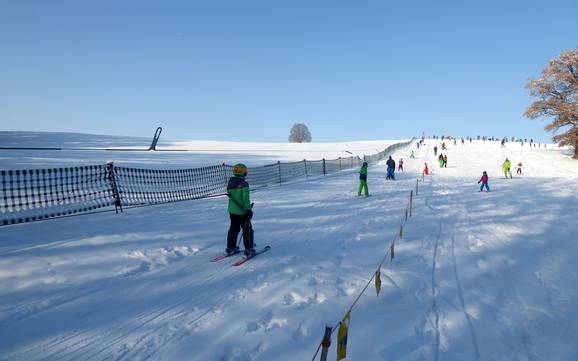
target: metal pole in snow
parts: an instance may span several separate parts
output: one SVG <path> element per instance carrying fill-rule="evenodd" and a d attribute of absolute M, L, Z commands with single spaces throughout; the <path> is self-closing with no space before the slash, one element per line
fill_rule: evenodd
<path fill-rule="evenodd" d="M 332 327 L 326 325 L 324 335 L 321 345 L 322 347 L 322 351 L 320 361 L 326 361 L 330 345 L 331 345 L 331 339 Z"/>

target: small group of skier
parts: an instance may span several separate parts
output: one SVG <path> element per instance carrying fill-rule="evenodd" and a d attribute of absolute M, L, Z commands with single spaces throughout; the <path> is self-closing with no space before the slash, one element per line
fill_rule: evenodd
<path fill-rule="evenodd" d="M 510 180 L 511 179 L 512 179 L 511 167 L 511 163 L 509 159 L 507 157 L 504 162 L 502 164 L 502 169 L 504 173 L 505 178 L 507 179 L 509 175 Z M 480 192 L 484 190 L 483 189 L 485 186 L 487 192 L 489 192 L 490 191 L 488 183 L 489 179 L 488 175 L 486 171 L 483 171 L 483 175 L 478 182 L 479 185 L 481 182 L 480 191 Z M 521 175 L 522 173 L 522 169 L 523 165 L 520 161 L 517 166 L 517 174 Z"/>
<path fill-rule="evenodd" d="M 368 163 L 364 161 L 359 171 L 359 180 L 360 180 L 358 188 L 357 195 L 361 197 L 362 193 L 368 198 L 369 194 L 367 182 Z M 390 155 L 386 162 L 387 168 L 386 175 L 386 179 L 391 180 L 395 180 L 395 176 L 396 164 Z M 401 158 L 398 164 L 398 171 L 403 171 L 403 166 L 404 162 Z"/>
<path fill-rule="evenodd" d="M 440 168 L 445 168 L 447 167 L 448 157 L 447 159 L 447 155 L 448 154 L 444 155 L 440 153 L 438 160 Z"/>
<path fill-rule="evenodd" d="M 229 180 L 227 186 L 227 195 L 229 199 L 228 206 L 228 210 L 230 217 L 230 225 L 227 236 L 227 246 L 225 252 L 226 256 L 238 253 L 240 252 L 237 242 L 237 237 L 242 229 L 242 235 L 244 248 L 244 254 L 248 257 L 254 256 L 256 252 L 254 246 L 254 232 L 252 228 L 251 220 L 253 216 L 252 205 L 250 201 L 250 196 L 249 185 L 246 180 L 248 169 L 244 164 L 238 162 L 233 168 L 233 175 Z M 367 175 L 368 163 L 364 161 L 359 172 L 359 177 L 360 181 L 357 194 L 361 197 L 362 191 L 367 198 L 369 195 L 367 180 Z M 387 166 L 387 172 L 386 179 L 391 180 L 395 180 L 395 176 L 396 164 L 390 155 L 386 162 Z M 507 157 L 502 164 L 502 168 L 505 178 L 512 178 L 511 168 L 512 164 Z M 489 193 L 489 176 L 485 170 L 478 183 L 481 184 L 480 193 L 485 188 Z M 440 167 L 444 168 L 447 167 L 447 155 L 440 154 L 438 158 Z M 522 174 L 522 169 L 523 165 L 520 161 L 517 166 L 517 174 Z M 398 171 L 403 171 L 403 159 L 400 159 L 398 166 Z M 425 163 L 423 174 L 428 176 L 429 172 L 427 163 Z M 434 154 L 437 154 L 438 147 L 434 146 Z M 415 158 L 412 150 L 410 158 Z M 442 149 L 445 149 L 445 144 L 442 142 Z"/>
<path fill-rule="evenodd" d="M 511 167 L 511 163 L 508 158 L 506 158 L 502 165 L 502 169 L 504 173 L 505 178 L 507 179 L 509 174 L 510 179 L 512 178 Z M 519 162 L 516 167 L 517 171 L 516 170 L 517 175 L 521 175 L 523 174 L 522 170 L 523 166 L 522 162 Z"/>

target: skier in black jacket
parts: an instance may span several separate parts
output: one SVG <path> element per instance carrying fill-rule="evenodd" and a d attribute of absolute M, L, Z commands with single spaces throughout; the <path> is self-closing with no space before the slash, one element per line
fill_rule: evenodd
<path fill-rule="evenodd" d="M 386 163 L 387 165 L 387 175 L 386 179 L 394 180 L 395 178 L 394 171 L 395 173 L 395 166 L 396 166 L 395 162 L 390 155 L 389 158 Z"/>

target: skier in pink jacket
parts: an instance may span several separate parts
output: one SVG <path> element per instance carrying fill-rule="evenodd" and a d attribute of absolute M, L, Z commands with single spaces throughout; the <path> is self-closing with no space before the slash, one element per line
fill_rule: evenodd
<path fill-rule="evenodd" d="M 480 191 L 481 193 L 485 185 L 486 188 L 486 191 L 489 192 L 490 190 L 488 184 L 489 178 L 486 171 L 483 171 L 483 175 L 478 182 L 479 185 L 481 182 Z"/>

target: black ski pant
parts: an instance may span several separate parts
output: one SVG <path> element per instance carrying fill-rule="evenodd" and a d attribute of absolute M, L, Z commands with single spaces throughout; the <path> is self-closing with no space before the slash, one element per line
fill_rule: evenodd
<path fill-rule="evenodd" d="M 227 243 L 227 248 L 232 249 L 236 247 L 237 237 L 241 229 L 243 229 L 243 238 L 245 250 L 253 247 L 253 230 L 250 222 L 247 215 L 236 215 L 230 213 L 230 227 L 228 232 Z"/>

